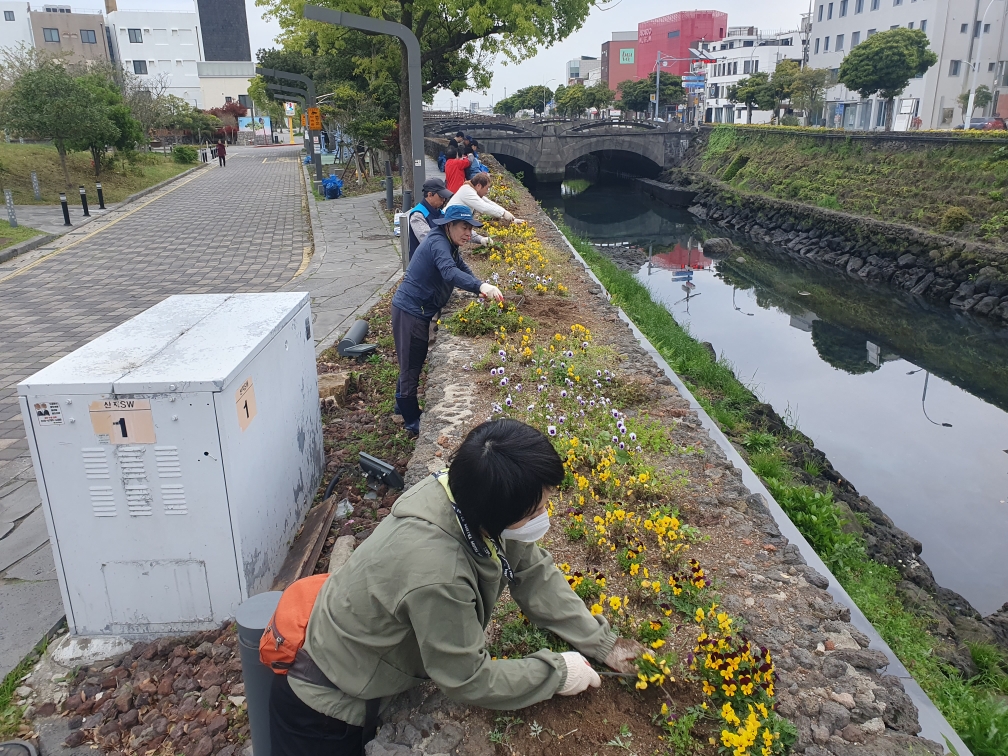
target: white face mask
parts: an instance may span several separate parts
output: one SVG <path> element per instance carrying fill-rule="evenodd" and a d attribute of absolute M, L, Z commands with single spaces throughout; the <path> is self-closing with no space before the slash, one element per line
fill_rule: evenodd
<path fill-rule="evenodd" d="M 524 524 L 517 528 L 503 530 L 501 534 L 502 538 L 522 542 L 531 543 L 539 540 L 548 532 L 550 525 L 550 521 L 548 513 L 544 512 L 542 514 L 533 518 Z"/>

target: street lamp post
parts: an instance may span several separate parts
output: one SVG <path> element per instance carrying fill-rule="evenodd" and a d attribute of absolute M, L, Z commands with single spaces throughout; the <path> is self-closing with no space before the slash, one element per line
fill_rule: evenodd
<path fill-rule="evenodd" d="M 973 74 L 970 95 L 968 102 L 968 108 L 965 117 L 964 129 L 970 129 L 975 100 L 977 76 L 982 58 L 983 36 L 983 27 L 986 21 L 987 14 L 994 3 L 1000 0 L 990 0 L 983 16 L 980 26 L 980 41 L 978 45 L 976 58 L 973 63 Z"/>
<path fill-rule="evenodd" d="M 659 50 L 656 59 L 656 64 L 655 68 L 656 74 L 656 85 L 655 102 L 654 117 L 657 118 L 660 98 L 660 73 L 661 63 L 665 62 L 684 61 L 694 61 L 699 59 L 692 57 L 682 58 L 684 57 L 663 56 Z"/>
<path fill-rule="evenodd" d="M 556 78 L 552 78 L 546 82 L 544 79 L 543 86 L 543 116 L 545 119 L 546 109 L 546 88 L 547 84 L 556 81 Z"/>

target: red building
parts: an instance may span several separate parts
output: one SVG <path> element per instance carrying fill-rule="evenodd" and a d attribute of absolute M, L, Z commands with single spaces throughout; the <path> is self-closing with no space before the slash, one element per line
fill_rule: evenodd
<path fill-rule="evenodd" d="M 638 27 L 638 39 L 636 52 L 637 78 L 647 78 L 655 69 L 658 54 L 684 59 L 663 63 L 662 72 L 681 76 L 689 71 L 689 49 L 704 42 L 709 43 L 722 40 L 727 32 L 728 18 L 726 13 L 711 10 L 682 11 L 640 23 Z"/>
<path fill-rule="evenodd" d="M 637 31 L 612 32 L 612 40 L 602 44 L 601 59 L 601 78 L 611 90 L 616 90 L 618 84 L 624 81 L 637 79 L 637 62 L 636 58 L 637 36 Z"/>

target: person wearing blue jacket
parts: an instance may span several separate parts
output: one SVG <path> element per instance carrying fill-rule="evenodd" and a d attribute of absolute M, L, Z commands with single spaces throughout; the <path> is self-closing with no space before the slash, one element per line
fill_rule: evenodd
<path fill-rule="evenodd" d="M 409 259 L 411 259 L 420 243 L 430 231 L 432 227 L 433 220 L 442 216 L 441 210 L 446 203 L 453 195 L 446 187 L 443 180 L 438 178 L 432 178 L 425 181 L 422 188 L 423 199 L 418 204 L 408 211 L 409 243 Z"/>
<path fill-rule="evenodd" d="M 483 226 L 465 205 L 456 205 L 447 209 L 441 217 L 431 219 L 434 226 L 419 245 L 410 260 L 407 271 L 392 300 L 391 307 L 392 328 L 400 371 L 396 393 L 395 411 L 403 416 L 406 430 L 413 436 L 419 433 L 420 410 L 417 397 L 419 379 L 433 336 L 436 318 L 456 287 L 501 302 L 504 297 L 495 285 L 478 280 L 460 254 L 460 247 L 469 241 L 474 227 Z"/>

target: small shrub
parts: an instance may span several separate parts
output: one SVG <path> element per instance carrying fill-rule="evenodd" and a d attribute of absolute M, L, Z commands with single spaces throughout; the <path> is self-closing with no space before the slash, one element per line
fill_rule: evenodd
<path fill-rule="evenodd" d="M 447 320 L 446 324 L 449 330 L 456 335 L 479 336 L 504 331 L 513 332 L 526 327 L 534 327 L 534 323 L 520 315 L 514 305 L 503 303 L 489 303 L 474 299 L 464 308 L 452 314 Z"/>
<path fill-rule="evenodd" d="M 742 154 L 738 154 L 727 167 L 721 179 L 726 182 L 730 182 L 745 166 L 749 162 L 749 157 Z"/>
<path fill-rule="evenodd" d="M 743 446 L 750 454 L 760 452 L 768 452 L 774 450 L 777 445 L 777 441 L 776 437 L 769 433 L 763 432 L 749 432 L 745 436 L 742 442 Z"/>
<path fill-rule="evenodd" d="M 785 478 L 787 474 L 781 452 L 777 450 L 761 451 L 750 455 L 749 463 L 754 472 L 762 478 L 766 479 L 771 478 L 780 480 Z"/>
<path fill-rule="evenodd" d="M 181 164 L 191 164 L 196 162 L 198 155 L 197 150 L 193 147 L 186 145 L 178 145 L 173 148 L 172 154 L 174 162 Z"/>
<path fill-rule="evenodd" d="M 793 115 L 784 115 L 781 119 L 781 126 L 787 126 L 796 127 L 800 125 L 798 117 Z"/>
<path fill-rule="evenodd" d="M 818 206 L 826 209 L 837 210 L 841 210 L 840 204 L 835 196 L 831 195 L 824 195 L 819 199 Z"/>
<path fill-rule="evenodd" d="M 951 206 L 946 210 L 941 219 L 939 227 L 941 231 L 959 231 L 968 223 L 973 221 L 973 218 L 965 208 L 955 206 Z"/>
<path fill-rule="evenodd" d="M 988 193 L 989 199 L 996 202 L 1001 202 L 1004 198 L 1004 193 L 999 190 L 993 190 Z"/>

